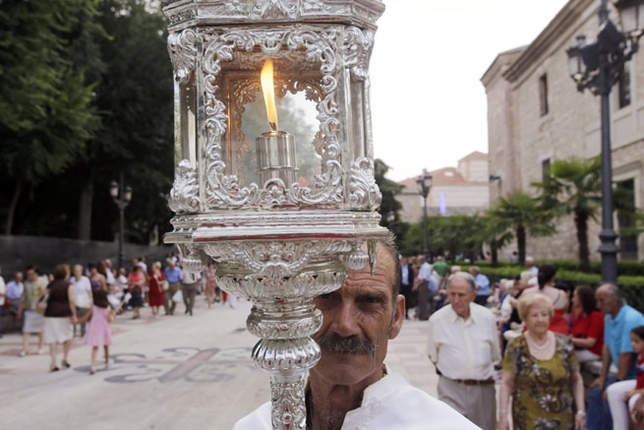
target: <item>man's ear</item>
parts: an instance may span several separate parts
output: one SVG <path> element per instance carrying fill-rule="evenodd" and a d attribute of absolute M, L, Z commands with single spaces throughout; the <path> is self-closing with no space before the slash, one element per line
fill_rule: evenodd
<path fill-rule="evenodd" d="M 393 339 L 397 337 L 400 331 L 405 318 L 405 297 L 401 294 L 399 294 L 396 300 L 393 318 L 389 335 L 389 339 Z"/>

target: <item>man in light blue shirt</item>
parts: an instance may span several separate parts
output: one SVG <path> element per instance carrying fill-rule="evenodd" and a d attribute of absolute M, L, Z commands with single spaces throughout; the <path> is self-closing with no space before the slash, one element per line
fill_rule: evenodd
<path fill-rule="evenodd" d="M 613 415 L 611 405 L 611 385 L 617 382 L 635 378 L 635 357 L 630 340 L 630 331 L 637 326 L 644 325 L 644 316 L 635 309 L 626 304 L 621 291 L 617 286 L 610 284 L 603 284 L 596 292 L 597 307 L 605 315 L 604 338 L 604 345 L 602 353 L 602 367 L 600 375 L 591 386 L 588 403 L 587 430 L 600 430 L 613 428 Z M 617 375 L 609 375 L 609 370 L 612 363 L 617 367 Z M 604 390 L 607 394 L 608 400 L 604 400 Z"/>
<path fill-rule="evenodd" d="M 487 306 L 487 301 L 490 295 L 490 281 L 485 275 L 481 274 L 479 268 L 476 266 L 472 266 L 469 271 L 470 275 L 474 278 L 475 281 L 477 294 L 474 302 L 482 306 Z"/>
<path fill-rule="evenodd" d="M 168 289 L 164 293 L 165 297 L 164 305 L 165 315 L 173 315 L 176 307 L 176 303 L 173 299 L 174 294 L 180 289 L 183 273 L 181 269 L 175 263 L 173 259 L 167 259 L 167 265 L 164 270 L 164 274 L 169 285 Z"/>

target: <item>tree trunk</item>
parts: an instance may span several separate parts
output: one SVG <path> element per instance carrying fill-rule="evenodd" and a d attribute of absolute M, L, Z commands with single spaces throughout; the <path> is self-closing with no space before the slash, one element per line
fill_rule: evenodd
<path fill-rule="evenodd" d="M 15 186 L 13 196 L 9 206 L 8 211 L 4 235 L 11 235 L 13 227 L 13 221 L 19 198 L 21 194 L 22 186 L 22 180 L 19 179 Z"/>
<path fill-rule="evenodd" d="M 93 190 L 92 174 L 84 184 L 81 190 L 79 200 L 78 225 L 78 240 L 91 240 L 91 224 L 92 212 Z"/>
<path fill-rule="evenodd" d="M 525 228 L 522 224 L 518 224 L 516 230 L 516 235 L 519 255 L 518 256 L 520 265 L 522 266 L 525 264 L 526 252 L 526 233 Z"/>
<path fill-rule="evenodd" d="M 588 216 L 577 211 L 576 210 L 575 219 L 575 223 L 577 232 L 577 236 L 579 249 L 579 270 L 586 273 L 590 272 L 589 249 L 587 233 L 587 226 Z"/>
<path fill-rule="evenodd" d="M 493 267 L 497 267 L 498 265 L 498 251 L 496 246 L 491 246 L 491 266 Z"/>

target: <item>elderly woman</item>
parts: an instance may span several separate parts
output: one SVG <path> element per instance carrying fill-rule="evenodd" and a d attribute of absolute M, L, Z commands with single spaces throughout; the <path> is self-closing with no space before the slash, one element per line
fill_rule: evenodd
<path fill-rule="evenodd" d="M 57 343 L 63 344 L 63 358 L 61 365 L 65 368 L 69 368 L 68 355 L 72 345 L 72 324 L 77 324 L 77 320 L 75 300 L 75 294 L 73 284 L 69 281 L 70 273 L 69 265 L 65 264 L 61 264 L 56 266 L 53 271 L 53 280 L 47 287 L 47 305 L 44 314 L 45 319 L 44 328 L 44 333 L 45 343 L 50 344 L 50 350 L 51 360 L 50 371 L 58 371 L 57 358 Z"/>
<path fill-rule="evenodd" d="M 554 333 L 548 329 L 553 313 L 552 300 L 541 294 L 529 294 L 519 299 L 519 312 L 527 330 L 508 344 L 502 366 L 502 380 L 499 393 L 499 430 L 508 430 L 508 407 L 512 396 L 512 420 L 514 430 L 531 429 L 557 429 L 584 430 L 585 423 L 584 388 L 573 346 L 567 337 Z"/>

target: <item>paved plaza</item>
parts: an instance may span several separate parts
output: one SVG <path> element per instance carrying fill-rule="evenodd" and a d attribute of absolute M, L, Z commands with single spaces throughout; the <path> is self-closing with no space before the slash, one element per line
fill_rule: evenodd
<path fill-rule="evenodd" d="M 219 304 L 209 310 L 200 294 L 193 317 L 182 315 L 183 307 L 179 305 L 177 315 L 152 319 L 149 308 L 142 309 L 142 319 L 132 320 L 129 313 L 118 316 L 112 325 L 114 337 L 109 368 L 104 371 L 101 351 L 96 374 L 89 375 L 90 349 L 77 337 L 69 357 L 72 369 L 49 373 L 49 354 L 18 357 L 21 347 L 21 336 L 17 333 L 6 334 L 0 341 L 0 402 L 3 411 L 2 428 L 13 429 L 180 429 L 231 429 L 235 421 L 269 399 L 268 376 L 255 367 L 250 357 L 250 352 L 257 339 L 245 330 L 245 320 L 250 310 L 250 303 L 240 299 L 236 310 Z M 406 320 L 399 338 L 391 342 L 386 362 L 391 370 L 402 374 L 413 384 L 436 396 L 437 376 L 426 355 L 426 322 Z"/>

